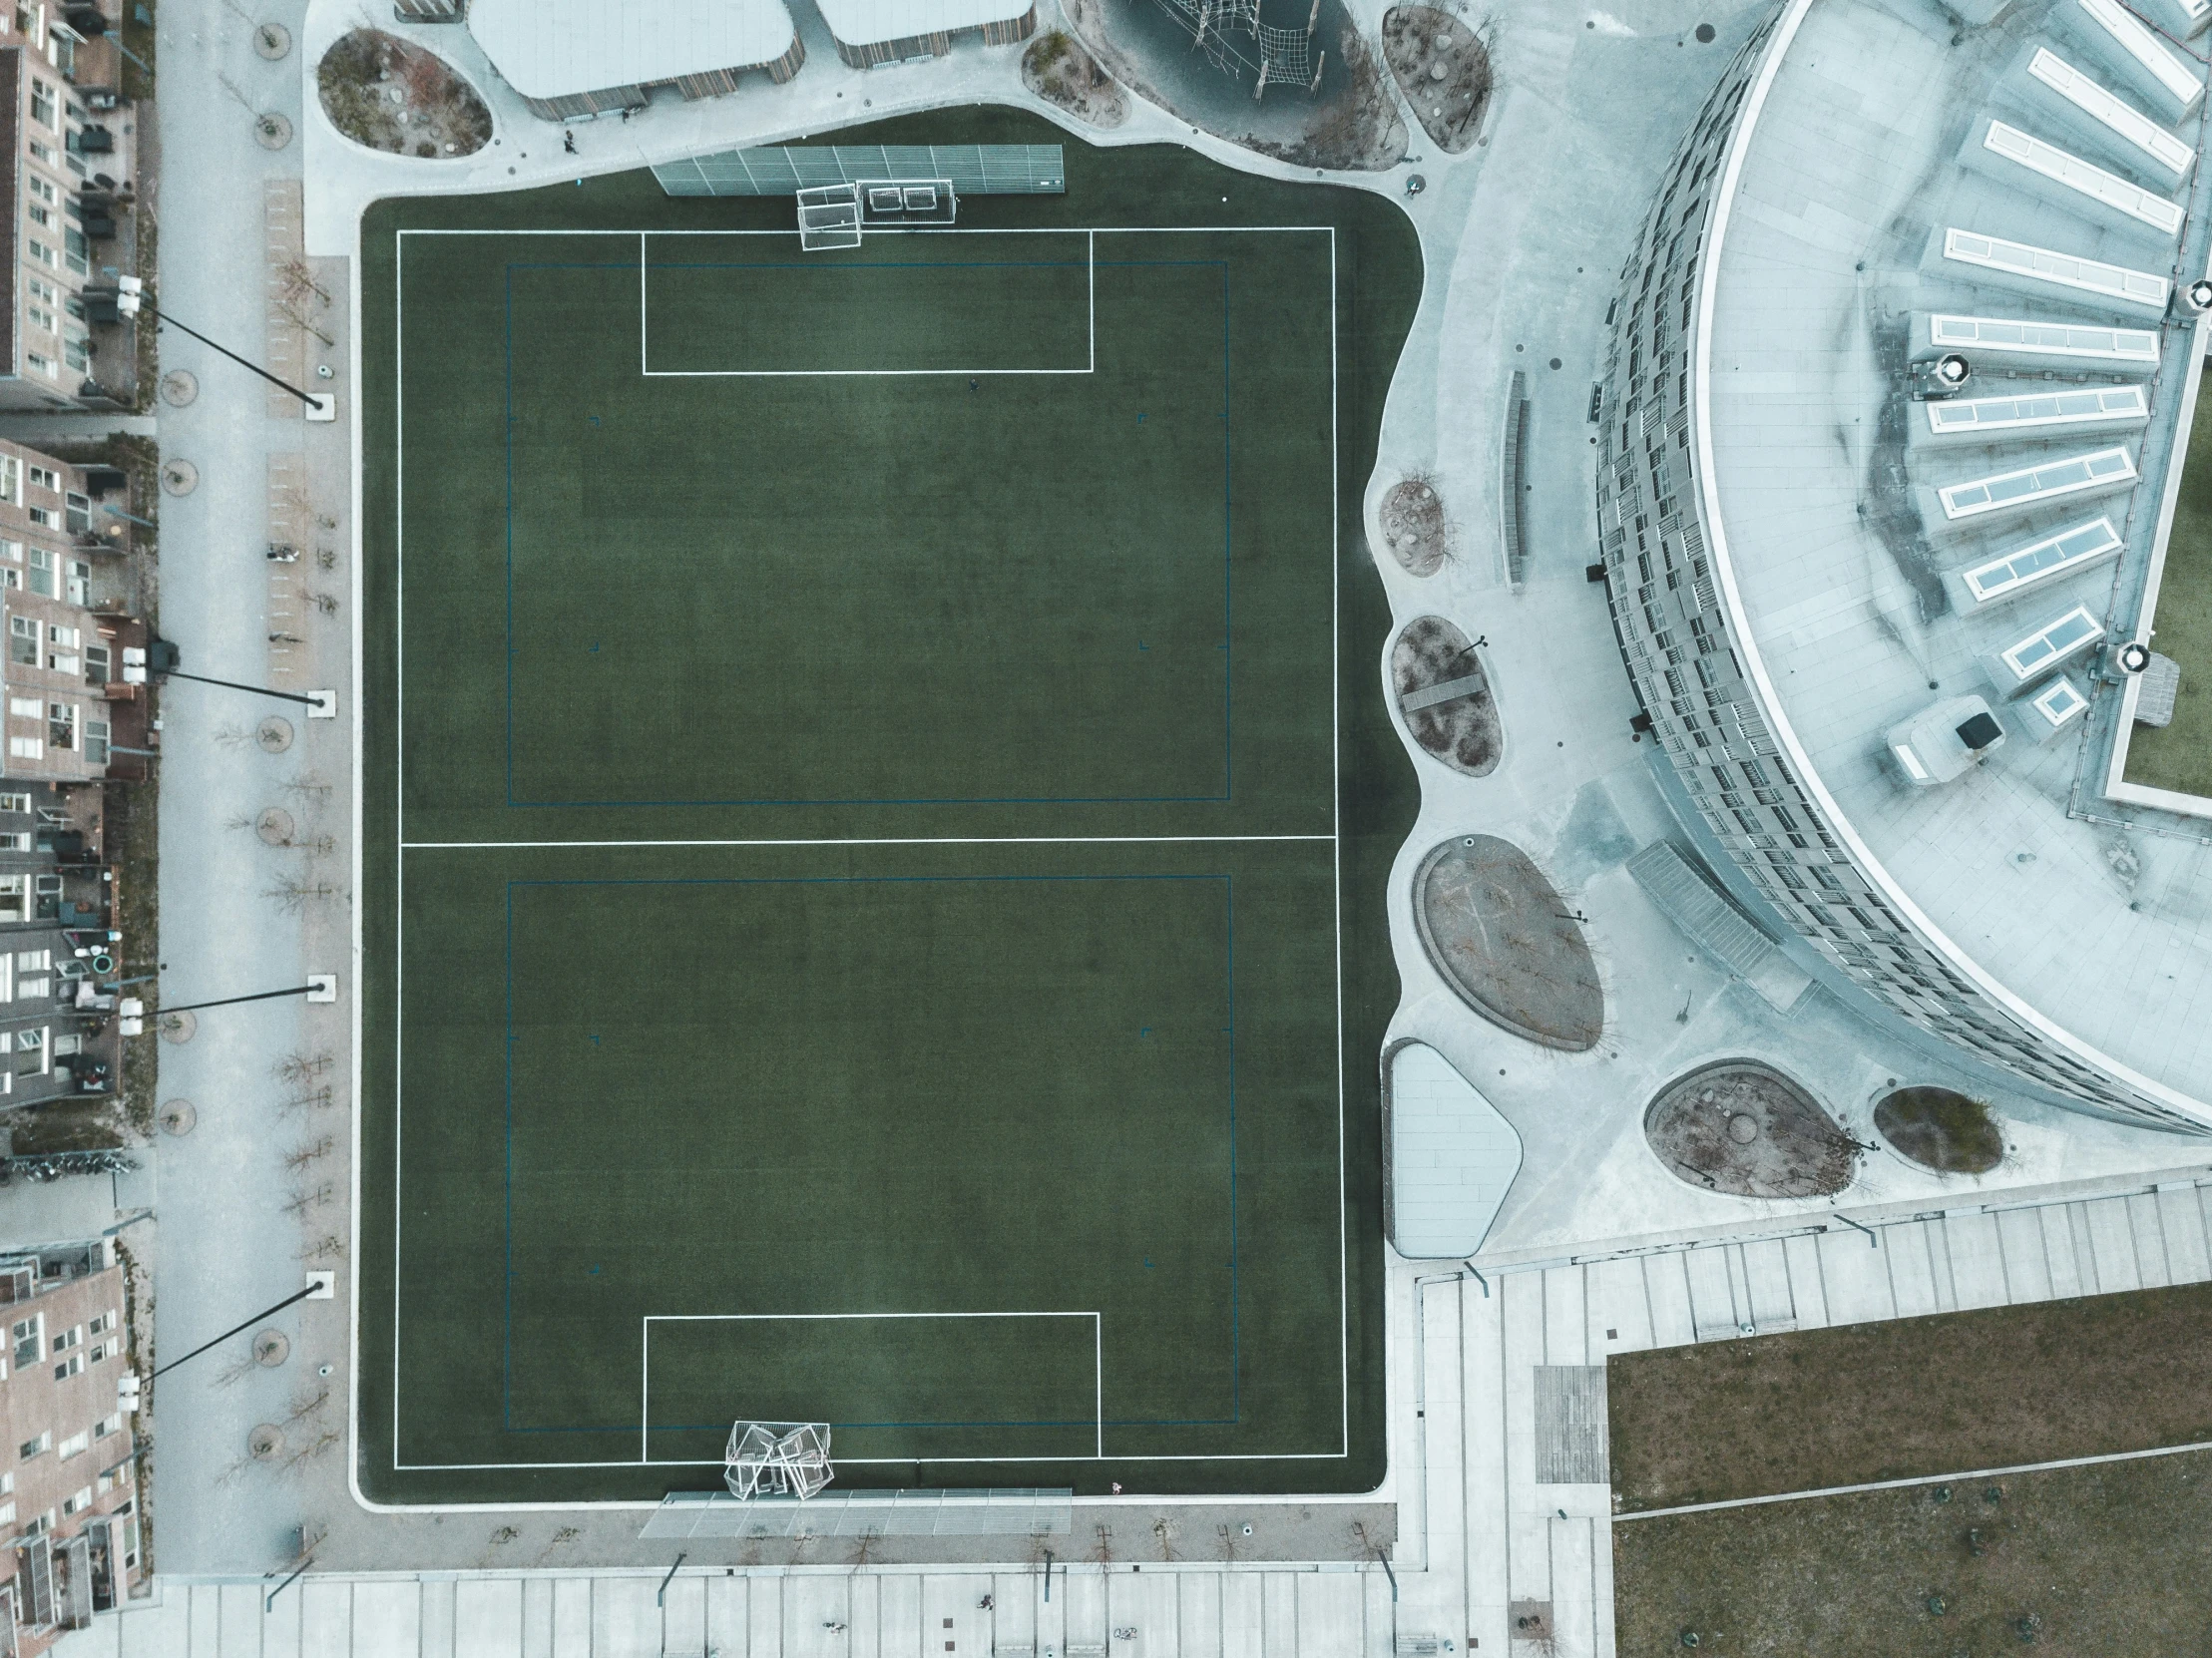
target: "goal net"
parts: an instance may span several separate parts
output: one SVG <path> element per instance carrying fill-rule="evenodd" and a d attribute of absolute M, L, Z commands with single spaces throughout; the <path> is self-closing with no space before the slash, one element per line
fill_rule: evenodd
<path fill-rule="evenodd" d="M 861 243 L 860 212 L 857 187 L 849 184 L 800 189 L 797 193 L 797 210 L 802 250 L 813 251 L 858 247 Z"/>
<path fill-rule="evenodd" d="M 730 1492 L 741 1500 L 763 1495 L 790 1495 L 803 1500 L 818 1493 L 834 1477 L 829 1457 L 830 1430 L 827 1424 L 739 1422 L 733 1425 L 725 1453 L 725 1481 Z"/>

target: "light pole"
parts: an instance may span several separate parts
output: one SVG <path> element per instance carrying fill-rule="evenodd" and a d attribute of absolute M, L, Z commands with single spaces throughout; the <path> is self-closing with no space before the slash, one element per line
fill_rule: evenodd
<path fill-rule="evenodd" d="M 148 303 L 142 303 L 142 308 L 162 323 L 174 326 L 272 384 L 301 400 L 307 408 L 319 410 L 323 405 L 318 398 L 283 380 L 252 362 Z"/>

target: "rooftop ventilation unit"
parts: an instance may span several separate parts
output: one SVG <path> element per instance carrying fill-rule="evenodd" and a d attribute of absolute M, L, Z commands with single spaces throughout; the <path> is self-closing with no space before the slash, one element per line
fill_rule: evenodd
<path fill-rule="evenodd" d="M 1964 355 L 1954 352 L 1913 366 L 1912 395 L 1922 401 L 1947 399 L 1956 396 L 1965 389 L 1972 377 L 1972 367 Z"/>
<path fill-rule="evenodd" d="M 1917 787 L 1935 787 L 1957 779 L 2004 742 L 2004 732 L 1983 697 L 1971 695 L 1941 700 L 1888 730 L 1885 741 L 1907 780 Z"/>

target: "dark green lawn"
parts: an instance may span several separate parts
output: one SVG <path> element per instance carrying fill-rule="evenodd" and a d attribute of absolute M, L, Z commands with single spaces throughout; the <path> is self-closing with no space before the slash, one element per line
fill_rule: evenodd
<path fill-rule="evenodd" d="M 1357 524 L 1384 388 L 1419 290 L 1414 241 L 1393 206 L 1356 193 L 1256 183 L 1172 151 L 1069 148 L 1070 196 L 963 203 L 965 229 L 1246 221 L 1322 232 L 1101 237 L 1095 278 L 1086 235 L 885 236 L 816 264 L 788 236 L 651 237 L 643 340 L 636 236 L 395 235 L 400 228 L 785 229 L 789 202 L 669 201 L 643 175 L 527 195 L 382 205 L 364 224 L 370 765 L 361 1328 L 363 1487 L 382 1501 L 640 1497 L 704 1485 L 733 1417 L 830 1420 L 842 1482 L 1192 1490 L 1367 1489 L 1383 1472 L 1376 1049 L 1395 997 L 1381 889 L 1414 797 L 1371 670 L 1388 619 Z M 1025 116 L 965 112 L 886 125 L 886 137 L 1017 143 L 1045 135 Z M 828 372 L 859 354 L 956 374 Z"/>
<path fill-rule="evenodd" d="M 2153 619 L 2152 647 L 2179 663 L 2181 674 L 2172 724 L 2162 728 L 2137 725 L 2130 736 L 2124 773 L 2125 782 L 2197 796 L 2212 796 L 2212 403 L 2201 391 L 2190 436 Z"/>

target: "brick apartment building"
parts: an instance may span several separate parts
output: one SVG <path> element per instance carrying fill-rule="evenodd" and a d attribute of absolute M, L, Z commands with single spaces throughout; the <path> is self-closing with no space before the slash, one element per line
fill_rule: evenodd
<path fill-rule="evenodd" d="M 94 1612 L 117 1606 L 141 1572 L 141 1541 L 131 1417 L 119 1403 L 118 1379 L 127 1371 L 122 1274 L 109 1239 L 0 1252 L 0 1319 L 6 1326 L 0 1372 L 0 1656 L 32 1658 L 66 1630 L 86 1627 Z"/>
<path fill-rule="evenodd" d="M 136 396 L 135 321 L 116 314 L 115 273 L 135 273 L 132 210 L 136 182 L 136 113 L 120 96 L 121 53 L 114 19 L 95 5 L 60 6 L 43 0 L 0 0 L 0 177 L 14 208 L 0 242 L 0 269 L 8 273 L 0 295 L 0 408 L 127 407 Z"/>
<path fill-rule="evenodd" d="M 150 758 L 127 750 L 150 748 L 145 657 L 147 625 L 120 609 L 121 554 L 128 550 L 129 519 L 103 511 L 102 496 L 124 489 L 124 476 L 113 468 L 73 465 L 19 445 L 0 442 L 0 1113 L 67 1096 L 115 1092 L 121 1055 L 111 986 L 122 973 L 122 941 L 112 936 L 115 874 L 102 857 L 106 783 L 145 778 Z"/>
<path fill-rule="evenodd" d="M 5 752 L 0 754 L 0 778 L 72 785 L 104 781 L 113 774 L 114 745 L 144 749 L 146 743 L 145 624 L 112 606 L 113 569 L 103 563 L 125 548 L 127 521 L 105 511 L 96 496 L 121 485 L 123 475 L 106 468 L 73 466 L 18 445 L 0 442 L 0 614 L 4 614 L 5 650 L 0 659 L 0 688 L 5 694 Z M 143 777 L 144 756 L 127 757 L 120 775 Z"/>

